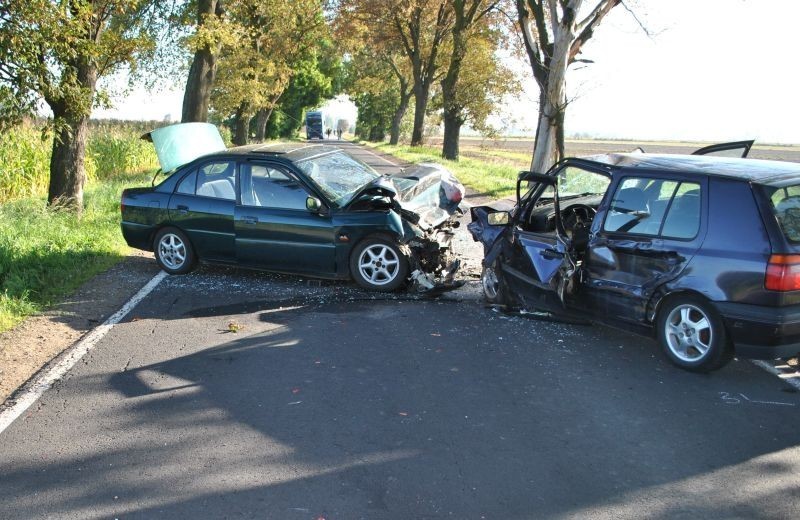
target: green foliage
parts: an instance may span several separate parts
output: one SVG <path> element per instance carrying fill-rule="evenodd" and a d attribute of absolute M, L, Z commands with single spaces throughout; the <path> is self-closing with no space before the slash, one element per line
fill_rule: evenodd
<path fill-rule="evenodd" d="M 80 219 L 71 213 L 50 208 L 42 197 L 27 197 L 0 205 L 0 331 L 10 328 L 30 314 L 40 311 L 72 291 L 94 275 L 105 270 L 122 258 L 128 250 L 119 230 L 119 194 L 124 187 L 149 182 L 150 174 L 124 175 L 89 186 L 85 198 L 87 205 Z"/>
<path fill-rule="evenodd" d="M 239 0 L 225 5 L 232 29 L 240 35 L 233 44 L 224 45 L 218 61 L 218 71 L 212 95 L 212 107 L 218 120 L 234 117 L 240 122 L 254 116 L 261 110 L 272 110 L 272 119 L 268 124 L 268 137 L 293 137 L 302 124 L 303 113 L 306 109 L 318 106 L 323 99 L 332 97 L 340 87 L 341 64 L 340 53 L 330 38 L 329 28 L 325 21 L 322 3 L 318 0 L 297 0 L 291 3 L 280 0 Z"/>
<path fill-rule="evenodd" d="M 487 125 L 487 119 L 502 103 L 506 95 L 518 95 L 522 90 L 522 84 L 516 73 L 499 59 L 497 52 L 503 42 L 504 34 L 499 30 L 486 26 L 478 28 L 471 37 L 466 57 L 462 63 L 453 99 L 450 100 L 451 106 L 460 116 L 463 122 L 468 122 L 472 127 L 486 135 L 491 134 L 494 130 Z"/>
<path fill-rule="evenodd" d="M 49 164 L 52 147 L 51 139 L 44 138 L 42 132 L 26 124 L 0 133 L 0 202 L 20 198 L 40 195 L 47 192 L 49 177 Z"/>
<path fill-rule="evenodd" d="M 32 125 L 21 125 L 0 133 L 0 203 L 26 197 L 37 197 L 45 195 L 48 187 L 50 159 L 52 148 L 52 137 Z M 141 128 L 117 126 L 96 126 L 91 129 L 87 147 L 86 168 L 89 179 L 106 180 L 127 172 L 138 172 L 157 169 L 158 161 L 151 143 L 142 140 L 138 137 L 143 133 Z"/>
<path fill-rule="evenodd" d="M 34 114 L 40 101 L 46 102 L 56 115 L 55 125 L 64 124 L 59 118 L 66 117 L 71 124 L 78 118 L 88 116 L 95 101 L 96 80 L 125 66 L 135 67 L 137 61 L 153 54 L 156 43 L 151 24 L 154 6 L 160 3 L 153 0 L 76 0 L 68 2 L 45 0 L 7 0 L 0 11 L 0 87 L 0 123 L 11 124 L 18 122 L 21 117 Z"/>
<path fill-rule="evenodd" d="M 126 172 L 140 172 L 144 170 L 152 170 L 160 167 L 152 143 L 143 140 L 132 134 L 106 129 L 96 129 L 91 133 L 87 148 L 88 152 L 88 158 L 95 164 L 95 174 L 97 179 L 102 180 L 110 179 Z"/>
<path fill-rule="evenodd" d="M 320 68 L 320 63 L 315 54 L 297 63 L 291 80 L 277 107 L 282 116 L 269 126 L 267 136 L 271 138 L 289 138 L 294 137 L 302 125 L 304 113 L 307 109 L 319 106 L 323 99 L 330 98 L 333 94 L 333 78 Z"/>
<path fill-rule="evenodd" d="M 399 97 L 396 92 L 389 90 L 381 94 L 365 93 L 358 94 L 351 98 L 358 109 L 358 117 L 355 134 L 358 138 L 373 142 L 379 142 L 384 140 L 390 128 Z"/>

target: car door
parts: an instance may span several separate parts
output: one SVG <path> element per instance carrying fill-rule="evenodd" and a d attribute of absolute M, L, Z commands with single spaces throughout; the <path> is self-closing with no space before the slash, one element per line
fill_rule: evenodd
<path fill-rule="evenodd" d="M 635 322 L 645 320 L 648 303 L 656 290 L 665 283 L 679 276 L 701 245 L 705 234 L 707 199 L 707 179 L 687 178 L 665 175 L 639 173 L 622 177 L 612 186 L 612 195 L 594 225 L 587 251 L 585 266 L 586 278 L 584 285 L 593 310 L 598 314 Z"/>
<path fill-rule="evenodd" d="M 236 171 L 236 162 L 231 160 L 217 160 L 203 163 L 186 175 L 178 184 L 170 200 L 168 208 L 171 222 L 187 233 L 200 258 L 207 260 L 230 262 L 235 261 L 234 222 Z"/>
<path fill-rule="evenodd" d="M 726 157 L 733 157 L 744 158 L 748 156 L 750 150 L 754 143 L 754 140 L 748 140 L 744 141 L 740 141 L 716 144 L 704 147 L 693 152 L 692 155 L 710 155 Z"/>
<path fill-rule="evenodd" d="M 507 279 L 513 283 L 518 294 L 527 306 L 556 311 L 563 311 L 568 296 L 576 289 L 576 278 L 579 272 L 579 259 L 572 247 L 572 238 L 564 228 L 561 213 L 562 205 L 571 199 L 587 196 L 603 197 L 609 183 L 609 175 L 606 169 L 595 164 L 575 159 L 569 159 L 558 164 L 544 176 L 529 174 L 521 179 L 539 182 L 527 200 L 523 199 L 515 216 L 500 267 Z"/>
<path fill-rule="evenodd" d="M 240 199 L 235 211 L 236 255 L 240 263 L 278 271 L 328 276 L 335 274 L 335 251 L 333 226 L 330 214 L 307 209 L 306 199 L 313 194 L 284 166 L 267 162 L 242 162 L 240 166 Z"/>

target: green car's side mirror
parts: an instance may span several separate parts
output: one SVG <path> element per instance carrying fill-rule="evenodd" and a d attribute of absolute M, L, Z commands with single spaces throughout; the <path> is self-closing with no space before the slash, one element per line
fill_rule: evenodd
<path fill-rule="evenodd" d="M 307 210 L 311 212 L 318 213 L 322 207 L 322 204 L 320 200 L 314 197 L 309 196 L 306 200 L 306 206 Z"/>
<path fill-rule="evenodd" d="M 487 214 L 487 220 L 489 225 L 494 226 L 504 226 L 508 224 L 510 219 L 509 213 L 505 211 L 500 211 L 496 212 Z"/>

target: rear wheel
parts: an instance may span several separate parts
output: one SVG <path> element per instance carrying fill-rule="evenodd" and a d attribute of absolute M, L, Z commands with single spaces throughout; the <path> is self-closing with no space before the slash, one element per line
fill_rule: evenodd
<path fill-rule="evenodd" d="M 170 274 L 184 274 L 192 270 L 196 262 L 196 257 L 191 244 L 185 234 L 179 230 L 174 228 L 164 228 L 157 233 L 154 242 L 154 252 L 157 263 L 163 270 Z"/>
<path fill-rule="evenodd" d="M 351 253 L 350 264 L 350 269 L 353 279 L 361 286 L 367 289 L 377 291 L 393 291 L 400 287 L 405 281 L 408 271 L 408 260 L 395 242 L 382 237 L 368 237 L 358 244 Z"/>
<path fill-rule="evenodd" d="M 662 349 L 672 363 L 686 370 L 698 372 L 708 372 L 724 366 L 732 357 L 733 353 L 722 319 L 716 311 L 707 301 L 692 295 L 683 295 L 670 298 L 662 304 L 656 323 L 656 330 Z"/>

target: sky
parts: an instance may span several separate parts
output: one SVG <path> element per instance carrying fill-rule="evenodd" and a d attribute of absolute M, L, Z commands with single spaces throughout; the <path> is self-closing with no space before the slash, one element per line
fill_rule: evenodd
<path fill-rule="evenodd" d="M 793 0 L 629 0 L 625 3 L 632 8 L 647 30 L 643 30 L 631 14 L 621 6 L 615 8 L 584 47 L 582 57 L 595 63 L 571 69 L 568 75 L 569 106 L 566 121 L 566 134 L 607 138 L 717 141 L 755 138 L 760 143 L 800 143 L 800 102 L 798 95 L 800 68 L 795 63 L 799 46 L 797 22 L 800 17 L 800 2 Z M 151 93 L 136 91 L 118 100 L 114 110 L 95 110 L 94 116 L 127 119 L 180 119 L 183 84 L 173 90 Z M 515 64 L 524 79 L 524 92 L 500 111 L 495 121 L 519 134 L 533 136 L 538 108 L 538 90 L 526 62 Z M 339 117 L 352 117 L 353 107 L 339 100 L 328 105 Z"/>

